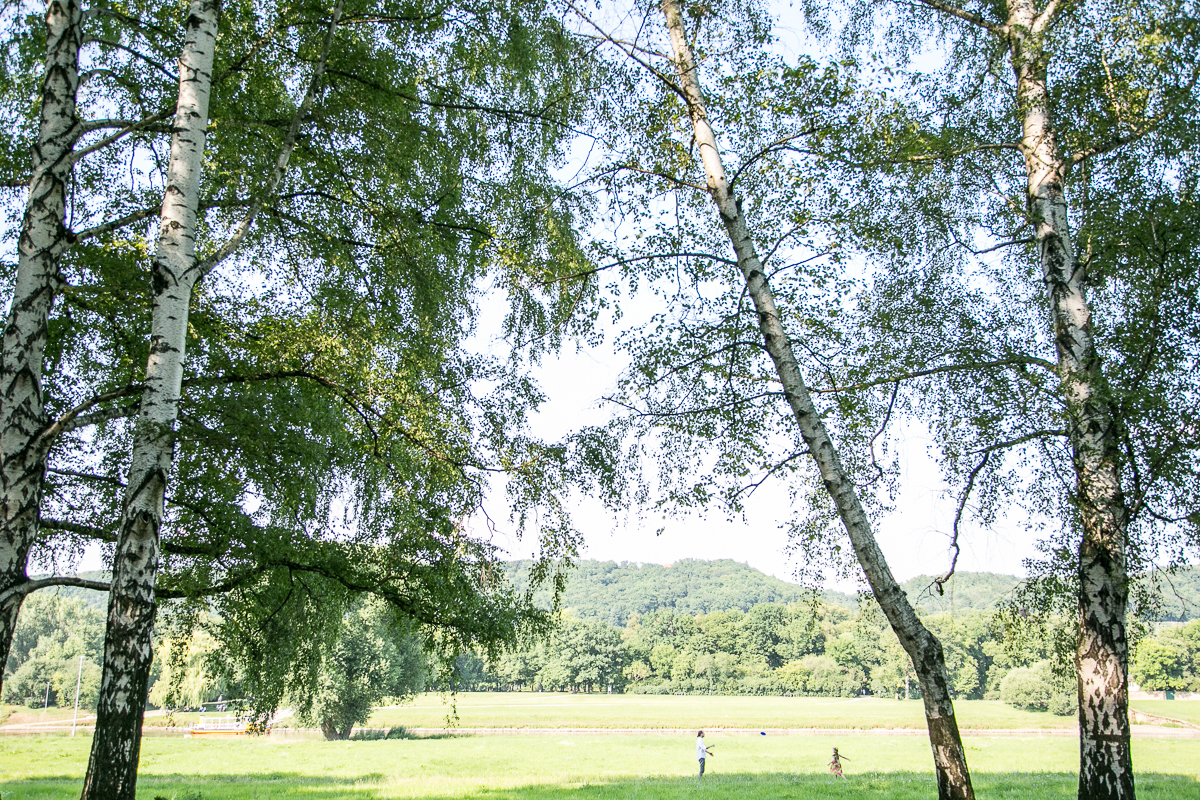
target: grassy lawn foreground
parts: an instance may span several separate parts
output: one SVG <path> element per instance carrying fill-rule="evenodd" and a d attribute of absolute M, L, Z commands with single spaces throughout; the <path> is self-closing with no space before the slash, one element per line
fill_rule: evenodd
<path fill-rule="evenodd" d="M 501 735 L 336 743 L 261 739 L 216 741 L 151 736 L 143 741 L 139 797 L 226 799 L 297 797 L 346 800 L 487 798 L 491 800 L 589 800 L 604 797 L 640 800 L 679 800 L 696 797 L 692 737 L 648 734 L 623 736 Z M 929 772 L 929 747 L 923 737 L 875 735 L 725 736 L 715 733 L 707 739 L 717 747 L 702 791 L 725 800 L 760 798 L 929 798 L 937 794 Z M 985 798 L 1074 798 L 1077 743 L 1071 738 L 1010 739 L 976 734 L 965 737 L 979 794 Z M 88 737 L 39 736 L 0 738 L 0 787 L 4 800 L 42 800 L 77 797 L 90 743 Z M 1200 741 L 1142 740 L 1134 742 L 1140 797 L 1152 800 L 1200 800 Z M 848 757 L 848 781 L 836 782 L 824 772 L 832 745 Z"/>

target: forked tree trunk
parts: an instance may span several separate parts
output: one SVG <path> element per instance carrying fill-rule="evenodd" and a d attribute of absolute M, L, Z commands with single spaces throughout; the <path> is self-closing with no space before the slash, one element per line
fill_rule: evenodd
<path fill-rule="evenodd" d="M 82 43 L 82 11 L 79 0 L 52 0 L 46 11 L 46 68 L 42 84 L 39 129 L 32 151 L 32 171 L 18 243 L 18 264 L 13 298 L 6 320 L 0 354 L 0 594 L 25 584 L 28 554 L 38 532 L 39 512 L 47 449 L 39 436 L 46 424 L 42 393 L 43 358 L 47 340 L 47 322 L 59 284 L 58 259 L 66 240 L 64 219 L 66 186 L 71 170 L 71 155 L 81 131 L 76 108 L 79 51 Z M 14 592 L 0 602 L 0 674 L 6 663 L 24 593 Z"/>
<path fill-rule="evenodd" d="M 159 555 L 159 538 L 167 474 L 170 470 L 183 369 L 190 299 L 197 276 L 194 239 L 220 0 L 191 0 L 180 62 L 180 83 L 156 253 L 152 269 L 153 301 L 149 357 L 139 411 L 134 426 L 131 462 L 114 561 L 106 634 L 103 672 L 92 749 L 82 796 L 86 800 L 134 800 L 143 716 L 152 657 L 151 638 L 156 612 L 155 586 Z"/>
<path fill-rule="evenodd" d="M 1048 296 L 1062 392 L 1068 409 L 1068 431 L 1076 477 L 1076 506 L 1083 531 L 1079 554 L 1078 638 L 1075 660 L 1078 690 L 1080 733 L 1080 767 L 1078 793 L 1079 800 L 1132 800 L 1135 796 L 1128 712 L 1128 644 L 1126 626 L 1128 579 L 1126 563 L 1127 510 L 1122 490 L 1117 436 L 1110 406 L 1103 390 L 1103 378 L 1085 288 L 1086 275 L 1075 256 L 1070 237 L 1064 181 L 1067 166 L 1059 151 L 1046 79 L 1045 38 L 1054 19 L 1050 14 L 1039 16 L 1030 0 L 1010 0 L 1008 29 L 1010 58 L 1017 82 L 1017 102 L 1023 129 L 1021 148 L 1027 166 L 1027 204 L 1036 232 L 1043 277 Z"/>
<path fill-rule="evenodd" d="M 697 70 L 686 35 L 679 0 L 661 0 L 675 64 L 707 180 L 707 187 L 735 252 L 750 297 L 754 303 L 764 344 L 772 359 L 804 441 L 818 467 L 825 486 L 833 500 L 873 594 L 914 665 L 921 686 L 940 800 L 973 800 L 973 789 L 949 690 L 943 650 L 940 641 L 923 626 L 887 564 L 853 484 L 845 470 L 803 380 L 791 342 L 781 324 L 774 298 L 739 204 L 725 175 L 718 144 L 710 126 Z"/>
<path fill-rule="evenodd" d="M 323 719 L 320 723 L 320 728 L 322 732 L 324 739 L 328 741 L 343 740 L 348 740 L 352 733 L 353 727 L 352 723 L 339 729 L 335 721 L 328 719 Z"/>

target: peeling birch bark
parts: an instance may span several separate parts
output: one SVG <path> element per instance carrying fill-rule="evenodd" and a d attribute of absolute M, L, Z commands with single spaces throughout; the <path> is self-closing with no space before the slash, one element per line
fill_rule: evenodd
<path fill-rule="evenodd" d="M 152 657 L 151 638 L 156 611 L 155 584 L 157 575 L 165 488 L 173 454 L 174 432 L 183 373 L 188 314 L 192 290 L 199 274 L 195 269 L 195 230 L 220 4 L 219 0 L 191 0 L 180 61 L 179 93 L 155 258 L 152 266 L 153 298 L 150 350 L 139 411 L 134 427 L 131 461 L 114 562 L 107 622 L 103 671 L 94 738 L 82 795 L 85 800 L 134 800 L 143 716 Z"/>
<path fill-rule="evenodd" d="M 37 536 L 42 483 L 45 471 L 47 450 L 39 435 L 47 423 L 42 396 L 43 359 L 47 340 L 47 322 L 61 279 L 57 261 L 66 243 L 65 214 L 66 185 L 71 171 L 71 153 L 82 132 L 75 102 L 79 83 L 78 62 L 82 39 L 83 12 L 79 0 L 51 0 L 46 11 L 46 67 L 41 89 L 41 107 L 37 139 L 32 149 L 32 172 L 18 243 L 18 263 L 13 299 L 7 316 L 0 353 L 0 594 L 26 583 L 28 553 Z M 24 592 L 12 592 L 0 602 L 0 666 L 7 660 Z"/>
<path fill-rule="evenodd" d="M 706 177 L 707 188 L 722 221 L 758 316 L 759 328 L 803 438 L 849 536 L 856 555 L 874 595 L 911 660 L 920 681 L 940 800 L 973 800 L 974 793 L 949 690 L 943 650 L 940 641 L 924 627 L 892 573 L 873 534 L 869 520 L 805 385 L 791 342 L 781 323 L 774 297 L 738 201 L 726 178 L 719 147 L 709 123 L 696 65 L 688 43 L 679 0 L 661 0 L 671 42 L 673 58 Z"/>
<path fill-rule="evenodd" d="M 1079 799 L 1132 800 L 1135 796 L 1128 712 L 1128 645 L 1126 625 L 1128 578 L 1126 562 L 1127 508 L 1122 489 L 1117 435 L 1110 407 L 1103 394 L 1103 379 L 1085 287 L 1086 275 L 1073 250 L 1068 223 L 1068 206 L 1065 191 L 1066 163 L 1059 151 L 1046 79 L 1047 56 L 1044 39 L 1055 18 L 1050 13 L 1039 14 L 1030 0 L 1011 0 L 1006 28 L 1023 134 L 1020 146 L 1027 169 L 1027 203 L 1036 236 L 1051 317 L 1062 391 L 1069 412 L 1068 429 L 1076 476 L 1076 502 L 1083 530 L 1078 557 L 1078 637 L 1075 660 L 1078 690 L 1080 734 L 1080 767 L 1078 793 Z"/>

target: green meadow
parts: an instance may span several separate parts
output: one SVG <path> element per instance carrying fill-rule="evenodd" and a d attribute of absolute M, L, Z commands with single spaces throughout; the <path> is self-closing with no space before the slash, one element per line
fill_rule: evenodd
<path fill-rule="evenodd" d="M 903 800 L 936 797 L 919 701 L 819 698 L 691 697 L 619 695 L 467 694 L 455 698 L 461 732 L 372 741 L 326 742 L 296 735 L 217 740 L 148 734 L 143 740 L 138 797 L 147 800 L 235 800 L 266 798 L 307 798 L 319 800 L 599 800 L 694 800 L 699 797 L 727 800 L 845 798 Z M 1015 710 L 1000 703 L 961 701 L 957 706 L 980 799 L 1074 798 L 1077 740 L 1059 729 L 1073 725 L 1072 719 Z M 47 734 L 0 737 L 0 794 L 4 800 L 41 800 L 78 798 L 91 738 Z M 1141 800 L 1200 800 L 1200 739 L 1136 738 L 1134 748 Z M 378 709 L 371 725 L 443 729 L 449 707 L 439 695 L 421 695 L 412 704 Z M 702 785 L 697 787 L 692 728 L 704 727 L 715 752 Z M 596 732 L 470 734 L 469 728 L 591 728 Z M 836 781 L 826 771 L 832 747 L 843 752 L 848 778 Z M 1180 720 L 1187 715 L 1188 703 L 1166 703 Z M 804 733 L 775 733 L 776 728 L 816 728 Z M 40 715 L 11 709 L 23 719 Z M 1024 729 L 1020 736 L 998 730 Z"/>
<path fill-rule="evenodd" d="M 785 729 L 812 728 L 866 729 L 883 728 L 925 729 L 922 702 L 871 698 L 626 695 L 541 693 L 471 693 L 456 696 L 453 704 L 459 728 L 588 728 L 681 729 L 706 727 Z M 1076 720 L 1047 713 L 1022 711 L 1001 702 L 960 700 L 955 703 L 960 726 L 966 729 L 1073 728 Z M 367 725 L 375 727 L 444 728 L 452 706 L 437 694 L 424 694 L 409 704 L 378 709 Z"/>
<path fill-rule="evenodd" d="M 709 796 L 723 800 L 762 798 L 929 798 L 937 795 L 929 773 L 929 752 L 924 737 L 881 733 L 778 735 L 713 734 L 706 738 L 716 749 L 702 786 L 698 790 L 690 734 L 512 734 L 349 742 L 291 741 L 285 739 L 209 740 L 148 735 L 143 742 L 139 799 L 222 800 L 257 798 L 313 798 L 341 800 L 486 798 L 490 800 L 593 800 L 606 797 L 639 800 L 671 800 Z M 1076 743 L 1071 737 L 1007 737 L 969 733 L 966 742 L 980 798 L 1073 798 Z M 89 738 L 58 736 L 0 737 L 0 787 L 4 800 L 44 800 L 77 797 L 88 754 Z M 1134 742 L 1140 797 L 1152 800 L 1200 798 L 1200 740 L 1140 740 Z M 826 765 L 834 745 L 846 756 L 847 779 L 839 781 L 827 775 Z"/>

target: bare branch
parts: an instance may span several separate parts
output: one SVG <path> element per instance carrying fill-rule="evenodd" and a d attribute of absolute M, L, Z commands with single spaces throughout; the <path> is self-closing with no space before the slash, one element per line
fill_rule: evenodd
<path fill-rule="evenodd" d="M 136 415 L 139 407 L 137 403 L 131 403 L 123 406 L 102 410 L 79 416 L 64 426 L 61 432 L 66 433 L 90 426 L 117 419 L 130 418 Z"/>
<path fill-rule="evenodd" d="M 900 381 L 895 381 L 884 419 L 879 428 L 871 438 L 869 442 L 872 464 L 877 472 L 876 477 L 871 480 L 868 485 L 873 484 L 884 476 L 883 468 L 879 466 L 875 450 L 875 444 L 878 438 L 883 435 L 890 421 L 894 408 L 900 386 Z"/>
<path fill-rule="evenodd" d="M 738 497 L 744 494 L 748 497 L 752 496 L 765 482 L 794 460 L 805 455 L 808 455 L 810 451 L 806 449 L 795 452 L 771 467 L 762 475 L 760 479 L 741 488 L 733 496 Z"/>
<path fill-rule="evenodd" d="M 131 123 L 118 131 L 88 146 L 73 152 L 67 161 L 72 164 L 77 163 L 88 155 L 106 147 L 132 132 L 144 129 L 161 121 L 171 116 L 171 111 L 163 111 Z"/>
<path fill-rule="evenodd" d="M 108 233 L 156 216 L 161 213 L 161 203 L 154 206 L 147 207 L 131 212 L 120 218 L 74 233 L 68 234 L 69 244 L 75 244 Z M 227 208 L 250 205 L 251 199 L 236 199 L 234 200 L 224 200 L 200 203 L 197 209 L 202 211 L 217 208 Z"/>
<path fill-rule="evenodd" d="M 674 252 L 670 253 L 653 254 L 620 259 L 593 269 L 555 278 L 542 282 L 540 286 L 548 286 L 559 282 L 592 275 L 605 270 L 642 261 L 663 258 L 686 257 L 707 259 L 736 266 L 736 262 L 730 259 L 706 253 L 692 252 Z"/>
<path fill-rule="evenodd" d="M 793 141 L 812 135 L 818 132 L 820 128 L 815 126 L 806 130 L 779 139 L 760 150 L 740 165 L 729 182 L 731 188 L 736 185 L 742 173 L 760 159 L 774 152 L 784 149 Z"/>
<path fill-rule="evenodd" d="M 4 603 L 14 596 L 25 596 L 40 589 L 56 586 L 70 586 L 108 592 L 110 583 L 67 576 L 54 576 L 46 578 L 28 581 L 9 588 L 0 593 L 0 603 Z"/>
<path fill-rule="evenodd" d="M 145 120 L 109 119 L 98 119 L 79 123 L 82 132 L 87 133 L 97 130 L 106 129 L 117 128 L 125 130 L 146 129 Z M 166 127 L 161 129 L 153 129 L 157 132 L 170 132 L 170 128 Z"/>
<path fill-rule="evenodd" d="M 679 187 L 684 187 L 704 192 L 708 190 L 705 186 L 684 180 L 670 174 L 653 170 L 650 170 L 630 165 L 620 165 L 615 169 L 626 171 L 634 172 L 660 178 L 674 184 Z"/>
<path fill-rule="evenodd" d="M 1033 237 L 1029 237 L 1007 241 L 992 246 L 981 250 L 977 250 L 958 239 L 956 234 L 954 237 L 956 244 L 976 256 L 985 254 L 1009 247 L 1034 243 L 1037 240 Z"/>
<path fill-rule="evenodd" d="M 990 446 L 970 451 L 967 454 L 979 454 L 984 453 L 988 454 L 1013 447 L 1029 441 L 1051 437 L 1064 437 L 1068 435 L 1065 430 L 1051 429 L 1043 429 L 1012 439 L 1003 441 Z"/>
<path fill-rule="evenodd" d="M 91 397 L 62 414 L 37 435 L 33 446 L 43 452 L 49 449 L 56 438 L 67 431 L 76 429 L 90 423 L 80 423 L 76 424 L 81 415 L 100 404 L 125 397 L 140 393 L 144 387 L 139 384 L 135 384 Z M 107 418 L 115 418 L 125 414 L 117 414 Z"/>
<path fill-rule="evenodd" d="M 939 596 L 944 596 L 944 585 L 951 579 L 955 572 L 958 559 L 961 553 L 961 548 L 959 544 L 959 529 L 962 516 L 978 475 L 985 468 L 989 461 L 992 453 L 989 451 L 984 453 L 982 459 L 970 472 L 966 486 L 959 499 L 952 529 L 951 546 L 953 554 L 948 571 L 933 581 L 931 587 L 936 587 Z"/>
<path fill-rule="evenodd" d="M 572 3 L 568 1 L 567 6 L 586 23 L 595 30 L 601 39 L 612 44 L 622 51 L 629 58 L 649 72 L 671 91 L 677 95 L 687 103 L 688 99 L 686 94 L 680 86 L 671 77 L 640 57 L 635 50 L 607 32 L 581 10 Z"/>

